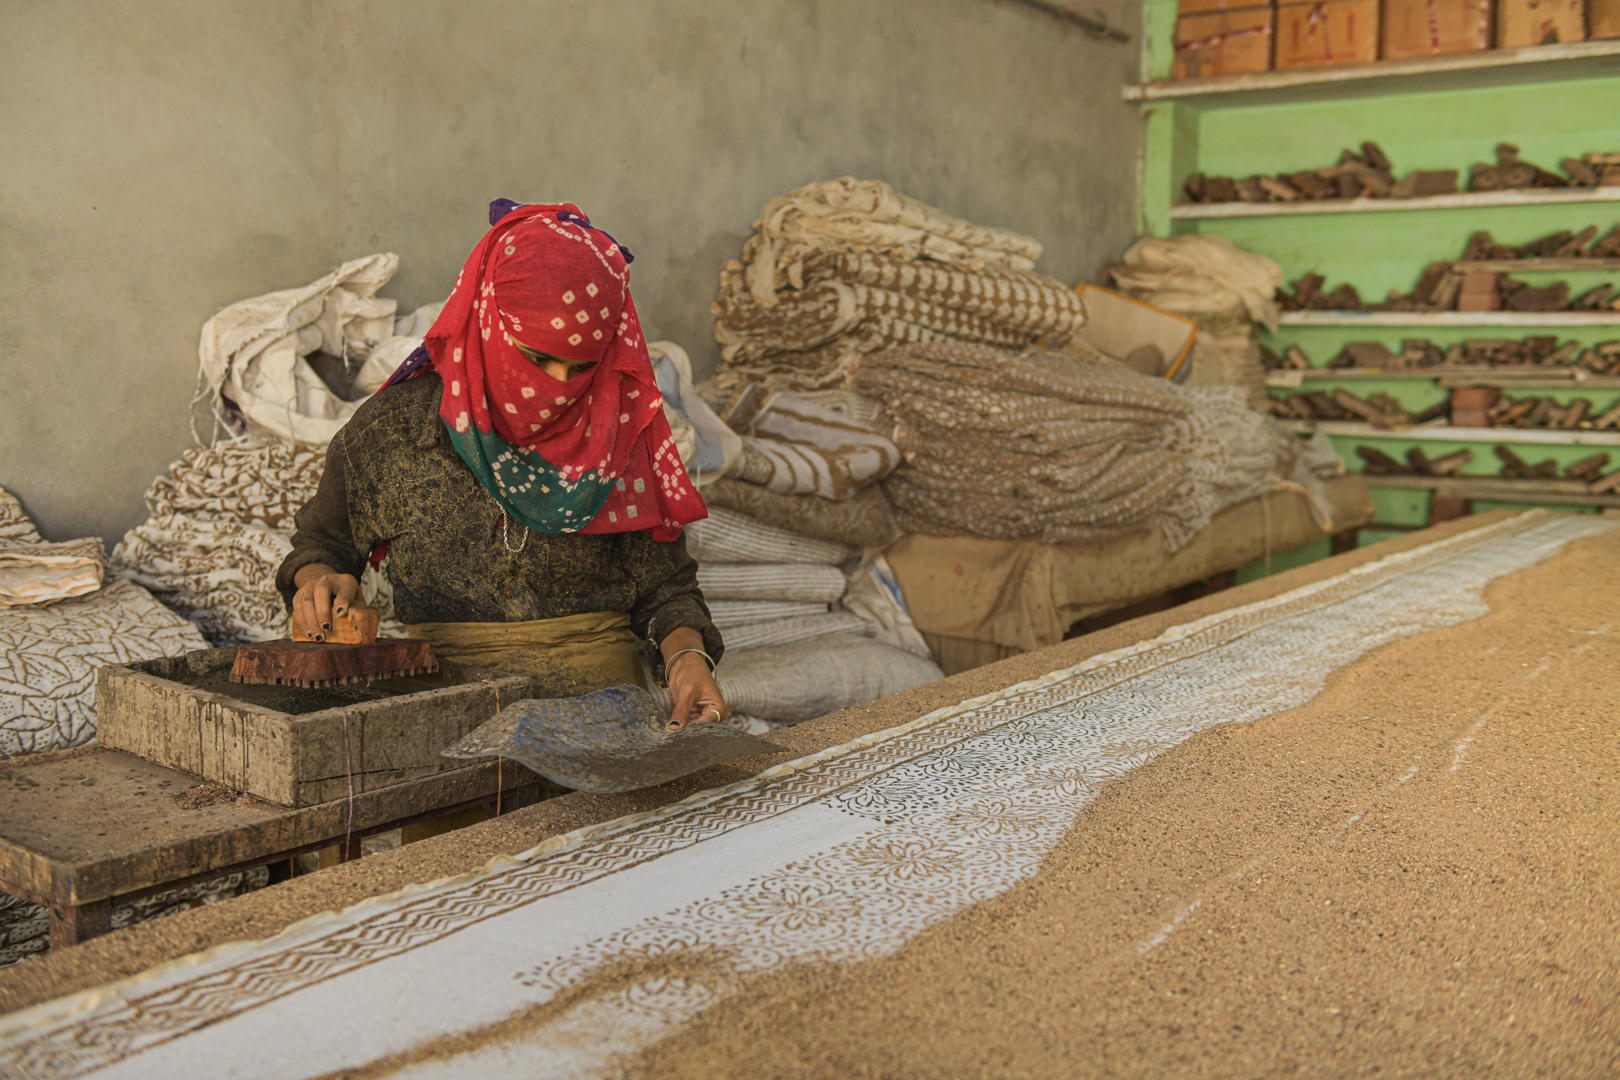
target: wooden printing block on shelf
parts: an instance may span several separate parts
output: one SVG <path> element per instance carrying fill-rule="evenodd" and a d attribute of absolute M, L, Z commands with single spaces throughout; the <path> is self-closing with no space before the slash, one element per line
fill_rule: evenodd
<path fill-rule="evenodd" d="M 1456 427 L 1492 427 L 1490 412 L 1501 396 L 1501 388 L 1463 387 L 1453 390 L 1451 394 L 1451 426 Z"/>
<path fill-rule="evenodd" d="M 231 683 L 229 677 L 237 649 L 226 648 L 97 669 L 96 703 L 99 742 L 285 806 L 304 806 L 346 797 L 351 780 L 356 793 L 404 783 L 459 767 L 460 763 L 439 757 L 439 752 L 494 716 L 498 707 L 532 695 L 529 678 L 444 662 L 439 673 L 319 688 Z"/>

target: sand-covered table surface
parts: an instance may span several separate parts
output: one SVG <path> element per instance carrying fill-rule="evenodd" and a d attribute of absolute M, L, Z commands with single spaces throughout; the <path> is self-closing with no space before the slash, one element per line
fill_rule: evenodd
<path fill-rule="evenodd" d="M 1100 655 L 645 816 L 553 839 L 522 859 L 299 924 L 282 935 L 148 973 L 101 994 L 41 1005 L 0 1019 L 0 1075 L 204 1076 L 869 1075 L 1462 1074 L 1608 1075 L 1618 1046 L 1614 672 L 1620 671 L 1620 534 L 1609 520 L 1528 515 L 1415 539 L 1402 556 L 1343 560 L 1301 589 L 1224 610 L 1203 604 L 1155 641 Z M 154 956 L 166 942 L 151 930 L 122 949 L 82 945 L 11 985 L 19 998 Z M 218 930 L 197 912 L 175 918 L 202 945 Z M 355 888 L 365 860 L 325 889 Z"/>

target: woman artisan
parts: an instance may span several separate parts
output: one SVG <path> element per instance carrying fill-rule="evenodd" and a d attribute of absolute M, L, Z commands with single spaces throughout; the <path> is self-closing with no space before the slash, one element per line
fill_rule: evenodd
<path fill-rule="evenodd" d="M 518 206 L 503 200 L 491 205 L 491 229 L 472 252 L 426 342 L 332 439 L 317 495 L 298 512 L 292 552 L 281 566 L 277 582 L 298 626 L 320 635 L 359 598 L 358 577 L 368 558 L 386 561 L 396 615 L 443 659 L 535 675 L 545 696 L 573 696 L 618 683 L 643 681 L 637 638 L 659 647 L 648 659 L 656 675 L 666 674 L 674 703 L 669 728 L 729 714 L 711 673 L 723 647 L 696 581 L 681 529 L 707 513 L 675 449 L 627 280 L 632 256 L 570 204 Z"/>

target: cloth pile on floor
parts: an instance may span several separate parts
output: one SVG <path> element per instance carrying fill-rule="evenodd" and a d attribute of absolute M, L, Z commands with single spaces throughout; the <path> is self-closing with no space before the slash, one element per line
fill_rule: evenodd
<path fill-rule="evenodd" d="M 1086 318 L 1079 296 L 1062 283 L 1032 272 L 1043 247 L 1031 237 L 965 222 L 896 192 L 883 183 L 849 179 L 811 184 L 765 205 L 741 257 L 726 266 L 713 310 L 723 360 L 716 379 L 723 388 L 749 378 L 792 390 L 842 386 L 860 356 L 890 346 L 943 340 L 981 343 L 1015 351 L 1043 337 L 1053 346 L 1065 344 Z"/>
<path fill-rule="evenodd" d="M 290 551 L 295 512 L 315 493 L 324 465 L 326 451 L 266 437 L 187 451 L 166 476 L 156 479 L 146 496 L 150 519 L 130 530 L 113 552 L 114 565 L 128 578 L 153 591 L 171 608 L 188 618 L 218 646 L 288 637 L 287 614 L 275 584 L 276 571 Z"/>
<path fill-rule="evenodd" d="M 729 706 L 749 730 L 793 723 L 868 702 L 942 677 L 904 608 L 897 586 L 882 559 L 862 561 L 852 547 L 790 532 L 713 505 L 709 517 L 686 527 L 687 549 L 699 563 L 698 580 L 727 648 L 716 677 Z"/>
<path fill-rule="evenodd" d="M 1243 387 L 1252 408 L 1266 408 L 1268 398 L 1256 324 L 1275 331 L 1280 317 L 1274 297 L 1282 281 L 1282 271 L 1274 261 L 1238 248 L 1222 236 L 1183 235 L 1166 238 L 1147 238 L 1137 242 L 1124 255 L 1123 264 L 1110 269 L 1114 285 L 1133 297 L 1196 322 L 1201 330 L 1195 348 L 1195 383 L 1198 368 L 1218 373 L 1218 381 Z"/>
<path fill-rule="evenodd" d="M 1012 358 L 995 349 L 957 344 L 930 344 L 880 352 L 866 358 L 854 376 L 857 390 L 883 398 L 908 463 L 883 483 L 904 531 L 1076 544 L 1107 540 L 1161 525 L 1168 550 L 1177 550 L 1221 508 L 1265 492 L 1293 471 L 1298 452 L 1293 439 L 1271 419 L 1246 407 L 1242 392 L 1232 387 L 1183 388 L 1106 361 L 1084 361 L 1034 349 Z"/>
<path fill-rule="evenodd" d="M 40 603 L 0 606 L 0 758 L 67 748 L 88 743 L 95 735 L 95 671 L 101 664 L 134 662 L 208 647 L 195 627 L 164 607 L 139 586 L 115 576 L 93 591 Z M 0 489 L 0 566 L 8 553 L 23 558 L 32 551 L 64 548 L 44 542 L 16 499 Z M 99 538 L 87 538 L 72 545 L 77 551 L 100 560 L 102 548 Z"/>

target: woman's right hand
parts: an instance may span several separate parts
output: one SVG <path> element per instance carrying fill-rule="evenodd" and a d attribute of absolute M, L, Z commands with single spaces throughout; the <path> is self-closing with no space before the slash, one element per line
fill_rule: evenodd
<path fill-rule="evenodd" d="M 331 629 L 334 616 L 342 616 L 352 605 L 361 604 L 359 582 L 353 575 L 339 573 L 329 566 L 317 563 L 304 566 L 295 574 L 294 582 L 298 587 L 293 600 L 291 615 L 295 634 L 301 631 L 321 642 Z"/>

